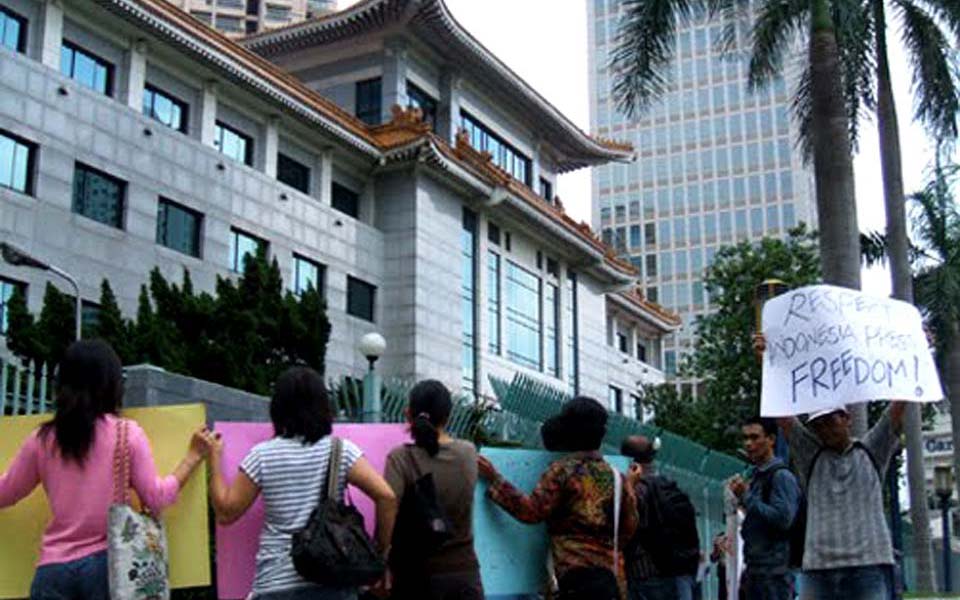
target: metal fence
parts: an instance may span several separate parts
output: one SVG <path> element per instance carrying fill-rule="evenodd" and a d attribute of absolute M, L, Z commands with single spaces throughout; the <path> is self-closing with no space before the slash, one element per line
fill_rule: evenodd
<path fill-rule="evenodd" d="M 53 410 L 52 393 L 50 379 L 45 366 L 39 371 L 19 365 L 0 356 L 0 415 L 5 416 L 39 414 Z"/>

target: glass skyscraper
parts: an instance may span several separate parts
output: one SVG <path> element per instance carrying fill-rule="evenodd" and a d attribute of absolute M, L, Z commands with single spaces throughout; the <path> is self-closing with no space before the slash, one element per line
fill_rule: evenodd
<path fill-rule="evenodd" d="M 679 25 L 669 91 L 644 113 L 629 119 L 618 112 L 612 94 L 613 77 L 607 68 L 618 30 L 620 0 L 588 0 L 591 130 L 596 136 L 633 143 L 638 158 L 634 163 L 608 165 L 592 170 L 592 221 L 604 239 L 638 268 L 645 296 L 682 315 L 684 325 L 679 332 L 665 339 L 664 371 L 676 381 L 687 384 L 674 377 L 683 355 L 692 350 L 695 317 L 710 310 L 710 301 L 704 289 L 703 272 L 720 246 L 771 236 L 782 236 L 801 220 L 814 227 L 816 219 L 812 172 L 803 167 L 790 110 L 792 85 L 782 79 L 754 94 L 747 90 L 748 22 L 738 23 L 738 49 L 723 55 L 718 44 L 724 26 L 701 15 Z"/>

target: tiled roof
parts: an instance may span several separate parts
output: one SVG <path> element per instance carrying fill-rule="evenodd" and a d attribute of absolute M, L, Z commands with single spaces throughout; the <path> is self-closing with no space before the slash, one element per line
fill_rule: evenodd
<path fill-rule="evenodd" d="M 629 290 L 617 293 L 616 297 L 621 299 L 649 314 L 655 316 L 672 330 L 678 328 L 682 325 L 682 320 L 678 314 L 658 304 L 647 299 L 639 287 L 635 287 Z"/>

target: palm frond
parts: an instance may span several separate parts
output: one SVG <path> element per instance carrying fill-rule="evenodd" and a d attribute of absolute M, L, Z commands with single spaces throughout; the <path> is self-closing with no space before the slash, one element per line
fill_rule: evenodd
<path fill-rule="evenodd" d="M 915 117 L 929 127 L 936 136 L 955 138 L 958 132 L 957 118 L 960 113 L 960 84 L 957 80 L 958 76 L 952 69 L 950 53 L 954 50 L 948 37 L 940 27 L 935 17 L 911 0 L 893 0 L 892 4 L 897 12 L 902 24 L 902 39 L 909 55 L 913 73 L 912 86 L 915 97 Z M 949 3 L 960 7 L 960 1 L 953 0 Z M 956 8 L 958 15 L 960 19 L 960 8 Z"/>
<path fill-rule="evenodd" d="M 952 30 L 954 38 L 952 45 L 955 48 L 960 47 L 960 3 L 955 0 L 913 0 L 917 3 L 925 7 L 928 13 L 947 25 Z"/>
<path fill-rule="evenodd" d="M 883 26 L 875 23 L 870 2 L 863 2 L 859 0 L 834 0 L 832 4 L 832 14 L 840 57 L 843 91 L 847 112 L 850 138 L 852 149 L 856 152 L 862 112 L 864 108 L 872 112 L 876 108 L 875 95 L 876 60 L 875 55 L 875 26 Z"/>
<path fill-rule="evenodd" d="M 802 32 L 809 12 L 810 4 L 808 0 L 768 0 L 759 8 L 752 32 L 752 47 L 748 75 L 748 84 L 751 89 L 761 88 L 769 83 L 774 77 L 782 72 L 784 55 L 792 49 L 792 45 L 798 34 Z"/>
<path fill-rule="evenodd" d="M 669 67 L 674 56 L 678 22 L 686 21 L 691 17 L 695 6 L 704 7 L 703 0 L 625 0 L 621 6 L 622 14 L 609 67 L 614 77 L 613 95 L 618 109 L 629 117 L 648 107 L 651 102 L 666 92 L 669 86 Z"/>
<path fill-rule="evenodd" d="M 812 116 L 813 102 L 811 82 L 811 75 L 809 61 L 807 61 L 799 78 L 792 103 L 792 108 L 798 127 L 796 144 L 800 151 L 805 164 L 810 164 L 813 156 L 812 125 Z"/>
<path fill-rule="evenodd" d="M 873 266 L 879 264 L 885 264 L 887 259 L 887 240 L 884 234 L 873 230 L 872 232 L 860 233 L 860 250 L 862 263 L 867 266 Z"/>

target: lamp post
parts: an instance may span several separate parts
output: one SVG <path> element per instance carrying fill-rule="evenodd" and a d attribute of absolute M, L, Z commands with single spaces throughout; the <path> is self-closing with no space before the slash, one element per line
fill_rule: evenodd
<path fill-rule="evenodd" d="M 49 271 L 65 279 L 73 287 L 75 296 L 75 340 L 80 340 L 81 334 L 82 302 L 78 284 L 75 278 L 59 267 L 42 261 L 28 254 L 24 251 L 6 242 L 0 242 L 0 257 L 10 265 Z"/>
<path fill-rule="evenodd" d="M 934 469 L 934 486 L 936 494 L 940 500 L 943 542 L 942 548 L 944 592 L 952 592 L 951 551 L 949 515 L 950 501 L 953 490 L 953 476 L 951 467 L 947 465 L 936 465 Z"/>
<path fill-rule="evenodd" d="M 375 370 L 375 363 L 384 352 L 386 348 L 386 341 L 380 333 L 372 332 L 363 336 L 359 343 L 358 348 L 362 355 L 368 360 L 369 368 L 363 379 L 363 409 L 362 422 L 376 423 L 380 421 L 382 409 L 381 404 L 381 378 Z"/>

